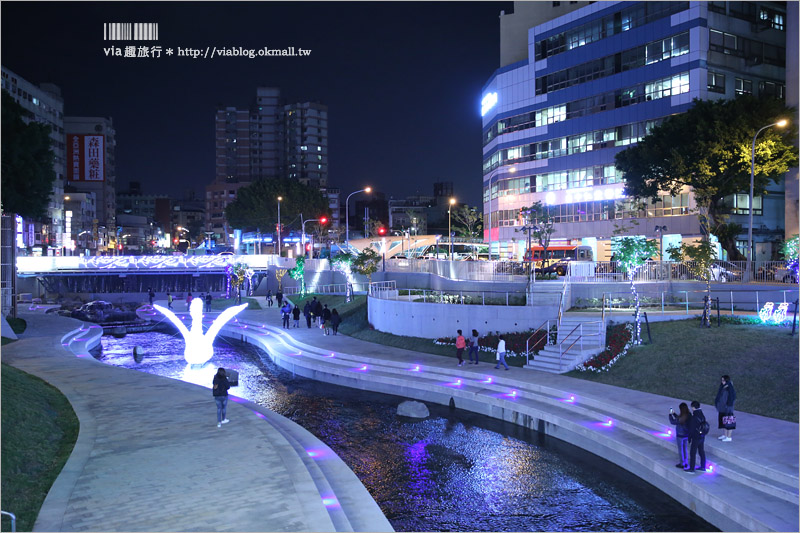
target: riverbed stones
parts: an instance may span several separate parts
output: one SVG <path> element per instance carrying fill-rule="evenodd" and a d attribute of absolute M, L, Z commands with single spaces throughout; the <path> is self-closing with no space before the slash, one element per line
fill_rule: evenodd
<path fill-rule="evenodd" d="M 415 418 L 427 418 L 430 414 L 428 408 L 424 403 L 416 401 L 405 401 L 400 403 L 397 410 L 397 415 Z"/>

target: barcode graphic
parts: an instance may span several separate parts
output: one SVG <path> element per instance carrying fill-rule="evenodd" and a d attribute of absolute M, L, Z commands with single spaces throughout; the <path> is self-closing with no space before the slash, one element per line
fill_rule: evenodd
<path fill-rule="evenodd" d="M 104 23 L 104 40 L 158 40 L 158 23 Z"/>

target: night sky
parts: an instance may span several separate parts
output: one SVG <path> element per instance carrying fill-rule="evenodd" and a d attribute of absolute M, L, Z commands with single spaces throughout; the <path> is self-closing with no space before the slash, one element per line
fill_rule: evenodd
<path fill-rule="evenodd" d="M 61 87 L 67 116 L 111 116 L 117 133 L 116 188 L 125 190 L 129 181 L 141 181 L 145 193 L 180 195 L 189 187 L 201 193 L 214 177 L 214 112 L 219 104 L 245 107 L 251 103 L 257 86 L 278 86 L 289 101 L 319 101 L 329 106 L 329 185 L 341 187 L 344 194 L 369 185 L 397 199 L 415 193 L 432 194 L 433 181 L 453 181 L 457 198 L 476 206 L 481 198 L 481 154 L 480 89 L 499 64 L 499 12 L 512 12 L 512 2 L 259 2 L 237 3 L 199 2 L 57 2 L 2 2 L 2 64 L 32 83 L 51 82 Z M 104 47 L 133 44 L 171 48 L 242 47 L 250 49 L 295 47 L 313 50 L 309 57 L 201 58 L 178 57 L 144 58 L 105 57 Z M 103 22 L 158 22 L 159 41 L 103 41 Z"/>

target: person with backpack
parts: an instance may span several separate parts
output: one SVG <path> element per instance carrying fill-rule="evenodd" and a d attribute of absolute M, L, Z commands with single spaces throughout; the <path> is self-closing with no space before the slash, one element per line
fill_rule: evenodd
<path fill-rule="evenodd" d="M 700 470 L 705 472 L 706 466 L 706 458 L 704 448 L 704 440 L 710 429 L 710 425 L 707 421 L 698 401 L 695 400 L 691 402 L 692 415 L 689 421 L 689 425 L 688 429 L 689 435 L 688 439 L 690 444 L 689 461 L 689 467 L 683 470 L 690 474 L 695 474 L 696 454 L 699 453 L 700 457 Z"/>
<path fill-rule="evenodd" d="M 685 469 L 689 468 L 688 451 L 688 440 L 689 434 L 688 427 L 689 421 L 692 416 L 686 403 L 684 402 L 679 405 L 679 414 L 675 414 L 672 408 L 670 408 L 669 419 L 671 424 L 676 425 L 676 440 L 678 448 L 680 462 L 674 466 Z"/>
<path fill-rule="evenodd" d="M 220 367 L 213 379 L 212 395 L 213 395 L 217 408 L 217 426 L 218 428 L 230 421 L 226 416 L 226 409 L 228 398 L 228 391 L 230 386 L 225 369 Z"/>
<path fill-rule="evenodd" d="M 473 329 L 472 334 L 469 340 L 469 348 L 468 355 L 470 364 L 473 364 L 473 352 L 475 357 L 474 364 L 478 365 L 479 360 L 478 354 L 479 346 L 478 342 L 479 340 L 479 335 L 477 330 Z"/>
<path fill-rule="evenodd" d="M 732 442 L 732 430 L 736 427 L 735 423 L 734 406 L 736 398 L 736 392 L 728 375 L 723 375 L 715 399 L 715 406 L 718 412 L 718 428 L 725 432 L 718 437 L 722 442 Z"/>

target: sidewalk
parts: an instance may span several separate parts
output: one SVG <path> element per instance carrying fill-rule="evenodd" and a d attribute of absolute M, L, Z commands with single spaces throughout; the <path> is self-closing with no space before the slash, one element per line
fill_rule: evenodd
<path fill-rule="evenodd" d="M 725 530 L 736 529 L 798 531 L 798 424 L 746 413 L 737 413 L 739 427 L 732 443 L 723 443 L 715 439 L 719 431 L 713 428 L 705 446 L 709 462 L 715 469 L 713 474 L 690 476 L 674 468 L 676 453 L 674 440 L 663 433 L 670 427 L 666 414 L 668 408 L 688 399 L 670 398 L 527 369 L 495 370 L 491 364 L 457 366 L 454 359 L 368 343 L 346 336 L 325 336 L 318 327 L 307 328 L 301 318 L 301 328 L 281 329 L 279 310 L 273 308 L 259 311 L 246 310 L 239 315 L 240 324 L 251 324 L 250 331 L 237 326 L 223 334 L 248 337 L 251 342 L 261 342 L 280 366 L 301 372 L 302 366 L 316 379 L 432 401 L 452 396 L 457 406 L 529 426 L 588 449 L 630 470 L 666 492 Z M 614 420 L 614 429 L 597 431 L 598 421 Z M 704 405 L 704 411 L 709 419 L 715 419 L 714 406 Z M 256 324 L 261 329 L 263 337 L 253 336 Z M 285 333 L 278 343 L 273 340 L 277 331 Z M 357 373 L 359 363 L 368 364 L 366 371 Z M 519 393 L 510 399 L 506 393 L 513 388 Z M 573 403 L 565 402 L 571 395 L 578 399 Z M 420 372 L 409 372 L 418 365 L 422 368 Z M 527 424 L 521 416 L 530 416 Z"/>
<path fill-rule="evenodd" d="M 50 382 L 69 399 L 81 424 L 76 447 L 48 495 L 34 527 L 34 531 L 317 531 L 392 530 L 357 478 L 336 458 L 338 472 L 332 480 L 306 456 L 305 449 L 312 446 L 327 447 L 291 422 L 249 402 L 228 401 L 229 424 L 216 427 L 216 408 L 209 389 L 167 378 L 105 365 L 89 357 L 75 357 L 60 344 L 63 336 L 81 325 L 80 321 L 38 313 L 20 313 L 29 325 L 19 341 L 3 347 L 3 362 Z M 319 487 L 333 487 L 341 505 L 324 501 Z M 360 516 L 354 517 L 343 500 L 359 496 Z"/>

